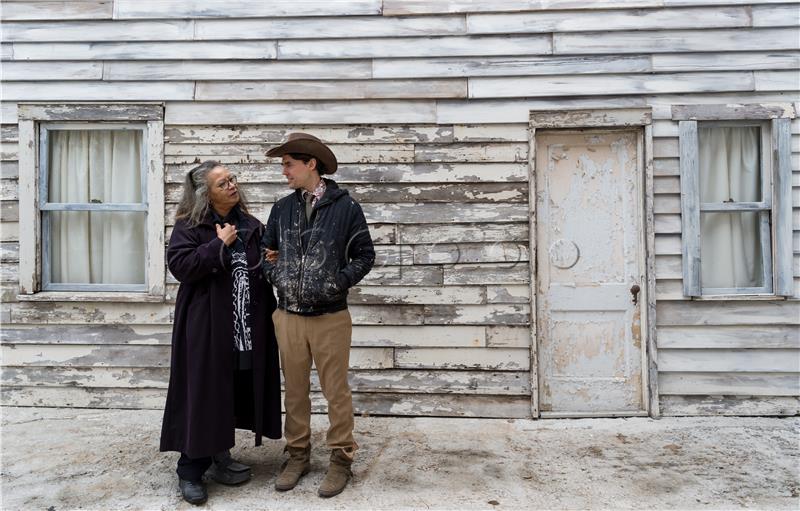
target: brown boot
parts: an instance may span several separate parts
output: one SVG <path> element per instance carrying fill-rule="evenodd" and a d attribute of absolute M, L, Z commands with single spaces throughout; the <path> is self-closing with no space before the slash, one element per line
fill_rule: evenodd
<path fill-rule="evenodd" d="M 355 452 L 353 448 L 346 451 L 342 449 L 334 449 L 331 454 L 329 468 L 318 490 L 318 496 L 325 498 L 329 498 L 339 494 L 344 490 L 351 475 L 352 477 L 351 466 Z"/>
<path fill-rule="evenodd" d="M 276 491 L 285 491 L 290 490 L 296 486 L 301 477 L 309 472 L 310 468 L 310 445 L 304 448 L 288 447 L 284 450 L 289 453 L 289 458 L 285 463 L 282 471 L 276 480 L 275 487 Z"/>

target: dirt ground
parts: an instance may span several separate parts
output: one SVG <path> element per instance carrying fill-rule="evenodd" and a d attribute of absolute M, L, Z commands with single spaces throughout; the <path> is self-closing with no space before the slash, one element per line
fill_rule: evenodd
<path fill-rule="evenodd" d="M 234 456 L 253 467 L 253 479 L 240 487 L 226 487 L 210 482 L 207 509 L 655 509 L 800 509 L 800 418 L 675 418 L 653 419 L 507 420 L 418 418 L 356 418 L 356 440 L 361 444 L 351 486 L 341 495 L 324 501 L 315 494 L 326 468 L 328 453 L 324 446 L 325 416 L 314 416 L 312 472 L 291 492 L 278 493 L 272 488 L 282 457 L 282 441 L 267 441 L 262 447 L 254 447 L 251 433 L 238 432 Z M 175 453 L 158 453 L 161 411 L 92 410 L 4 407 L 2 411 L 2 510 L 131 509 L 194 509 L 180 498 L 174 471 Z"/>

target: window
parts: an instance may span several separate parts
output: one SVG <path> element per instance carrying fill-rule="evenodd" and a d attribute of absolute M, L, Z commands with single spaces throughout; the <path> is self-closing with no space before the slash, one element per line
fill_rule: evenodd
<path fill-rule="evenodd" d="M 78 299 L 123 299 L 127 300 L 163 298 L 164 286 L 163 161 L 163 108 L 159 105 L 20 105 L 20 299 L 65 299 L 66 293 Z"/>
<path fill-rule="evenodd" d="M 767 295 L 790 296 L 792 291 L 790 134 L 789 117 L 778 117 L 785 109 L 778 107 L 765 110 L 762 106 L 735 110 L 729 106 L 707 106 L 693 107 L 704 115 L 693 115 L 690 106 L 673 108 L 673 117 L 691 117 L 679 122 L 684 295 L 690 296 L 741 295 Z"/>

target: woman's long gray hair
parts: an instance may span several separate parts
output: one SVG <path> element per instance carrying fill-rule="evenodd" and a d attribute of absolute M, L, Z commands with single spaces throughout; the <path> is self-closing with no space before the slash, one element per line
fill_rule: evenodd
<path fill-rule="evenodd" d="M 224 166 L 220 162 L 213 160 L 207 160 L 189 171 L 186 175 L 184 183 L 183 194 L 178 206 L 176 214 L 176 220 L 182 219 L 186 219 L 190 227 L 195 227 L 207 216 L 210 207 L 208 183 L 207 179 L 208 173 L 217 167 Z M 238 205 L 243 212 L 248 213 L 246 201 L 241 189 L 237 188 L 239 195 L 239 201 Z"/>

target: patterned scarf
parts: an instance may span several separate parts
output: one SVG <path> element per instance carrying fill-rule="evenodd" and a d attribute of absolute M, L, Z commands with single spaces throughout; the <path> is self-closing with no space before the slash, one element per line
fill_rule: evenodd
<path fill-rule="evenodd" d="M 238 235 L 236 241 L 227 249 L 231 255 L 231 268 L 233 284 L 232 288 L 233 302 L 234 337 L 234 348 L 238 355 L 237 368 L 243 370 L 252 368 L 252 345 L 250 321 L 250 293 L 248 263 L 244 243 Z M 235 223 L 240 234 L 245 234 L 240 231 L 241 217 L 238 206 L 236 206 L 224 220 L 215 215 L 215 221 L 221 224 L 228 223 Z"/>

